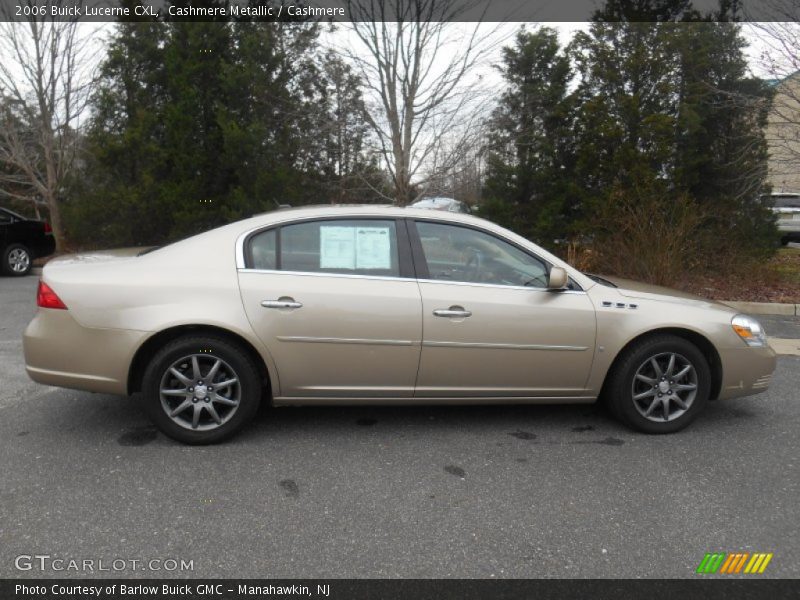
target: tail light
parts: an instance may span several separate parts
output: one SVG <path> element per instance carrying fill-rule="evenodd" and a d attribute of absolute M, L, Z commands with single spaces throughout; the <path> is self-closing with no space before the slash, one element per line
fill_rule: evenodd
<path fill-rule="evenodd" d="M 42 308 L 59 309 L 67 309 L 66 306 L 54 291 L 40 279 L 37 292 L 37 305 Z"/>
<path fill-rule="evenodd" d="M 44 233 L 47 234 L 51 234 L 52 232 L 52 228 L 49 222 L 45 221 L 44 224 Z"/>

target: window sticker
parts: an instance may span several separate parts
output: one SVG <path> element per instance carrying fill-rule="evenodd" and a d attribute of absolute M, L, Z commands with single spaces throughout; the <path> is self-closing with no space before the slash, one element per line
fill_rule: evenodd
<path fill-rule="evenodd" d="M 356 268 L 361 269 L 391 269 L 391 242 L 390 229 L 387 227 L 356 227 Z"/>
<path fill-rule="evenodd" d="M 335 269 L 354 269 L 356 265 L 356 256 L 355 231 L 354 227 L 334 226 L 320 226 L 320 268 Z"/>

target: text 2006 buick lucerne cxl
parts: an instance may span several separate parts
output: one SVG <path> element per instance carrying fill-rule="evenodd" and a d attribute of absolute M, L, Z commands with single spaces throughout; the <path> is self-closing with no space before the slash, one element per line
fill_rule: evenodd
<path fill-rule="evenodd" d="M 63 257 L 46 264 L 38 292 L 38 312 L 23 335 L 27 373 L 39 383 L 112 394 L 141 393 L 142 408 L 165 434 L 187 443 L 209 443 L 228 437 L 250 421 L 262 399 L 274 404 L 591 403 L 603 396 L 619 420 L 649 434 L 674 432 L 691 423 L 709 402 L 758 393 L 768 388 L 776 359 L 758 322 L 723 305 L 653 286 L 588 276 L 528 241 L 492 223 L 468 215 L 416 209 L 363 206 L 292 209 L 265 214 L 228 225 L 152 251 L 108 251 Z"/>

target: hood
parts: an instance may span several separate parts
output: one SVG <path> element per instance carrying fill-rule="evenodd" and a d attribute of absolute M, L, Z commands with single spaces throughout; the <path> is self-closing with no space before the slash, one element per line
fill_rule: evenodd
<path fill-rule="evenodd" d="M 647 299 L 680 303 L 693 303 L 701 304 L 707 307 L 712 307 L 731 311 L 731 308 L 723 304 L 692 294 L 678 290 L 661 286 L 649 284 L 617 277 L 605 276 L 601 276 L 618 287 L 617 291 L 623 296 L 632 298 Z"/>
<path fill-rule="evenodd" d="M 51 266 L 64 267 L 75 265 L 95 264 L 100 263 L 123 259 L 130 259 L 136 257 L 149 247 L 131 247 L 111 250 L 97 251 L 60 256 L 50 261 L 46 264 L 46 268 Z"/>

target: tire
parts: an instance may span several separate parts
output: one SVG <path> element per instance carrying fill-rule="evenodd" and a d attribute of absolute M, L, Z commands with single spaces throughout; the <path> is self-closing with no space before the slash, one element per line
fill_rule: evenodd
<path fill-rule="evenodd" d="M 216 443 L 231 437 L 253 419 L 259 407 L 262 394 L 262 385 L 259 370 L 250 357 L 239 345 L 215 336 L 185 336 L 169 342 L 156 353 L 144 372 L 142 389 L 143 395 L 143 408 L 151 420 L 165 435 L 184 443 L 198 445 Z M 216 370 L 209 382 L 208 378 L 212 369 Z M 216 383 L 230 383 L 220 388 Z M 161 390 L 169 390 L 170 394 L 163 394 Z"/>
<path fill-rule="evenodd" d="M 12 276 L 25 276 L 31 271 L 33 264 L 33 258 L 29 249 L 25 245 L 15 243 L 8 246 L 4 249 L 2 256 L 2 273 Z"/>
<path fill-rule="evenodd" d="M 702 411 L 708 402 L 711 384 L 711 370 L 705 357 L 694 344 L 680 337 L 669 335 L 655 335 L 636 342 L 619 357 L 610 376 L 607 391 L 607 400 L 613 414 L 624 423 L 635 430 L 652 434 L 662 434 L 676 432 L 688 426 Z M 672 360 L 672 373 L 673 379 L 668 377 Z"/>

